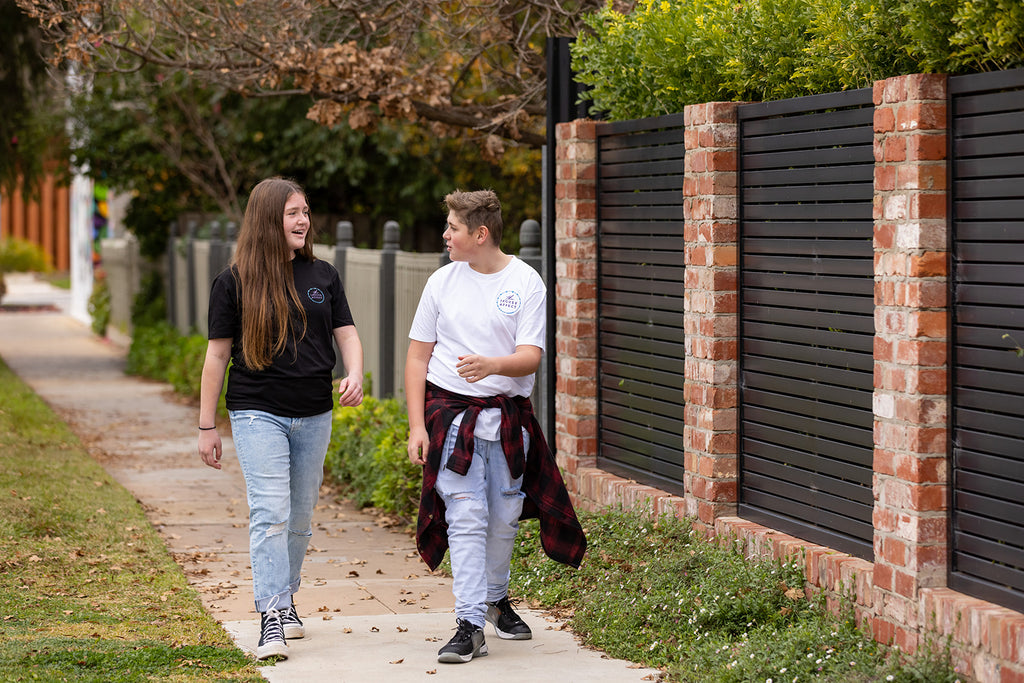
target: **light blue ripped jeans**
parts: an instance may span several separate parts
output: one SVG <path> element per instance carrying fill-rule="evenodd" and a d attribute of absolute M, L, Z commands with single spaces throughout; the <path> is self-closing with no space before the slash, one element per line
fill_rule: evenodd
<path fill-rule="evenodd" d="M 482 628 L 485 624 L 486 602 L 496 602 L 507 595 L 510 573 L 510 562 L 523 505 L 522 478 L 512 479 L 500 442 L 474 438 L 474 452 L 470 468 L 464 477 L 445 467 L 453 451 L 459 425 L 457 421 L 448 429 L 435 488 L 445 502 L 456 616 Z M 529 435 L 523 430 L 524 453 L 529 451 Z"/>
<path fill-rule="evenodd" d="M 299 588 L 303 562 L 312 532 L 311 522 L 323 477 L 323 466 L 330 439 L 332 420 L 332 411 L 311 417 L 288 418 L 257 410 L 229 411 L 235 449 L 244 476 L 250 513 L 249 528 L 254 597 L 257 611 L 264 612 L 269 608 L 284 610 L 291 605 L 293 595 Z"/>

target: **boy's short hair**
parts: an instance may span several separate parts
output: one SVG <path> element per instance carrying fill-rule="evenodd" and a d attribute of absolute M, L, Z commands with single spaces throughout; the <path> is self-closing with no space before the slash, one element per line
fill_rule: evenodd
<path fill-rule="evenodd" d="M 500 202 L 495 192 L 491 190 L 467 191 L 456 190 L 448 194 L 444 199 L 444 206 L 447 211 L 453 213 L 468 226 L 470 233 L 475 233 L 477 228 L 482 225 L 488 228 L 494 245 L 500 246 L 502 237 L 503 225 Z"/>

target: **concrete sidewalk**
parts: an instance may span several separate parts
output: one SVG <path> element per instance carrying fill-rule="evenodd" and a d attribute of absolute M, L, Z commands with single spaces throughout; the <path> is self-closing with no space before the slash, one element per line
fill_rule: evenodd
<path fill-rule="evenodd" d="M 225 423 L 220 431 L 225 440 L 224 466 L 220 472 L 203 466 L 196 452 L 197 408 L 182 401 L 166 385 L 124 375 L 124 345 L 96 338 L 86 326 L 66 315 L 67 294 L 26 275 L 8 275 L 8 293 L 0 307 L 0 357 L 70 425 L 92 455 L 137 498 L 211 613 L 241 648 L 252 653 L 258 638 L 258 618 L 253 606 L 248 556 L 247 509 L 244 484 Z M 290 659 L 262 669 L 267 679 L 277 682 L 343 682 L 466 681 L 501 675 L 509 680 L 579 682 L 658 680 L 657 673 L 582 647 L 560 623 L 536 611 L 521 611 L 535 633 L 531 641 L 502 641 L 487 627 L 488 656 L 463 665 L 437 664 L 436 651 L 451 637 L 454 626 L 450 578 L 431 574 L 416 554 L 414 540 L 406 533 L 386 529 L 373 517 L 323 491 L 314 520 L 314 534 L 296 602 L 307 627 L 306 639 L 289 641 Z"/>

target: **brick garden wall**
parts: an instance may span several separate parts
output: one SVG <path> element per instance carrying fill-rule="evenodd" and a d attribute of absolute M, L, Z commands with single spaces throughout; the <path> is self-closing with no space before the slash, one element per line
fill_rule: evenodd
<path fill-rule="evenodd" d="M 557 364 L 555 444 L 557 457 L 578 507 L 591 509 L 609 505 L 686 515 L 711 533 L 743 538 L 749 555 L 788 558 L 803 552 L 808 585 L 832 594 L 853 590 L 859 617 L 870 625 L 876 638 L 914 652 L 926 631 L 954 638 L 954 655 L 961 671 L 978 680 L 1024 683 L 1024 614 L 946 589 L 948 553 L 948 450 L 947 345 L 949 336 L 946 167 L 947 131 L 945 76 L 914 75 L 883 80 L 874 86 L 875 172 L 874 223 L 875 276 L 874 411 L 874 562 L 870 562 L 737 518 L 737 483 L 737 141 L 736 103 L 710 103 L 686 107 L 686 163 L 684 184 L 685 332 L 685 496 L 680 497 L 604 472 L 597 467 L 597 389 L 596 122 L 582 120 L 558 125 L 556 222 L 557 262 Z"/>

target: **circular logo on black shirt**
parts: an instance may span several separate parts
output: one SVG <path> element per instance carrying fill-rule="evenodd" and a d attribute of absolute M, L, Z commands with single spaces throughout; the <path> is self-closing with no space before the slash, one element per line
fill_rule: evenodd
<path fill-rule="evenodd" d="M 307 291 L 307 295 L 310 300 L 314 303 L 319 304 L 325 302 L 325 295 L 320 289 L 316 287 L 312 287 Z"/>

